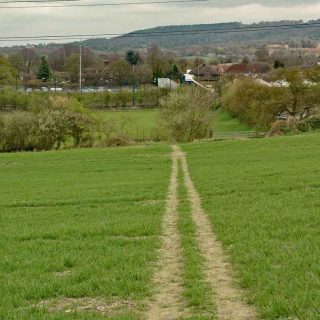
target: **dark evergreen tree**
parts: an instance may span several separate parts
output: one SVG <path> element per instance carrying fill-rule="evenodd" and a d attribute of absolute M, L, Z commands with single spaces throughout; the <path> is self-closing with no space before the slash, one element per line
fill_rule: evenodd
<path fill-rule="evenodd" d="M 44 54 L 41 58 L 41 62 L 38 70 L 37 77 L 38 79 L 46 81 L 51 77 L 51 70 L 49 64 L 48 59 Z"/>
<path fill-rule="evenodd" d="M 129 50 L 126 54 L 126 60 L 129 64 L 133 66 L 136 65 L 140 64 L 142 61 L 142 59 L 139 53 L 140 52 L 134 52 L 136 51 Z"/>
<path fill-rule="evenodd" d="M 181 78 L 181 74 L 178 67 L 175 63 L 174 63 L 170 65 L 169 70 L 167 74 L 167 78 L 168 77 L 173 80 L 177 80 Z"/>
<path fill-rule="evenodd" d="M 135 90 L 134 73 L 134 67 L 142 62 L 142 59 L 139 53 L 131 50 L 129 50 L 126 54 L 126 60 L 132 67 L 132 105 L 134 108 L 135 104 Z"/>

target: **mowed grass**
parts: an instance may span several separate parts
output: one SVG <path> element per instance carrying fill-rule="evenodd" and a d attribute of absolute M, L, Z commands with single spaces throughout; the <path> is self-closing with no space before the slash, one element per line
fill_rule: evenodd
<path fill-rule="evenodd" d="M 261 319 L 320 319 L 320 179 L 320 134 L 266 139 L 192 144 L 182 146 L 187 153 L 192 178 L 203 199 L 204 206 L 210 217 L 214 229 L 227 252 L 230 256 L 236 273 L 242 286 L 249 289 L 247 298 L 257 306 Z"/>
<path fill-rule="evenodd" d="M 171 166 L 170 148 L 166 146 L 115 149 L 79 150 L 39 153 L 1 154 L 0 162 L 0 319 L 140 319 L 136 315 L 142 301 L 150 294 L 150 290 L 153 264 L 157 257 L 156 250 L 160 246 L 159 238 Z M 85 308 L 81 299 L 88 298 L 108 304 L 113 303 L 125 306 L 123 313 L 112 312 L 103 314 L 89 309 L 84 312 L 68 312 L 62 303 L 64 298 L 72 298 Z M 130 306 L 130 310 L 126 310 L 126 306 Z M 51 312 L 49 306 L 56 312 Z"/>

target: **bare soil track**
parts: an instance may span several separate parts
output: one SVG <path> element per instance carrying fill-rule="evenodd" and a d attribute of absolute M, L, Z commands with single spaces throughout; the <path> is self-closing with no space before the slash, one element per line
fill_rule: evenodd
<path fill-rule="evenodd" d="M 169 190 L 166 206 L 166 211 L 163 223 L 163 242 L 162 247 L 160 250 L 160 257 L 155 276 L 154 281 L 156 292 L 147 315 L 147 320 L 170 320 L 182 318 L 182 312 L 184 308 L 183 298 L 182 297 L 183 289 L 182 270 L 183 270 L 181 254 L 181 242 L 177 227 L 178 215 L 178 207 L 179 203 L 178 194 L 178 158 L 175 150 L 172 155 L 172 174 L 171 174 Z"/>
<path fill-rule="evenodd" d="M 185 184 L 191 205 L 192 217 L 197 229 L 197 240 L 204 263 L 204 268 L 205 280 L 212 288 L 216 295 L 212 298 L 217 308 L 218 320 L 250 320 L 257 319 L 256 311 L 254 307 L 247 304 L 244 299 L 244 292 L 235 286 L 235 282 L 232 276 L 232 269 L 225 254 L 221 245 L 213 231 L 208 217 L 202 206 L 200 197 L 194 185 L 189 172 L 187 160 L 185 154 L 175 144 L 172 154 L 172 171 L 166 210 L 163 225 L 163 241 L 157 271 L 154 278 L 154 284 L 156 288 L 156 294 L 147 315 L 147 320 L 163 320 L 180 319 L 189 312 L 184 308 L 185 304 L 183 300 L 183 280 L 182 276 L 183 264 L 181 254 L 181 245 L 180 238 L 177 227 L 178 215 L 178 206 L 179 202 L 178 195 L 178 167 L 179 161 L 181 161 Z"/>

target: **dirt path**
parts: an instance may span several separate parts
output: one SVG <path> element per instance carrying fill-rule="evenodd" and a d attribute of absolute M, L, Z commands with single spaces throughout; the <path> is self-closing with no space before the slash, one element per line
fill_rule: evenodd
<path fill-rule="evenodd" d="M 178 196 L 178 161 L 181 153 L 177 148 L 173 148 L 172 159 L 172 171 L 166 207 L 166 211 L 163 224 L 163 243 L 160 252 L 160 257 L 156 273 L 153 281 L 156 291 L 154 298 L 147 313 L 147 320 L 171 320 L 178 319 L 182 316 L 182 312 L 184 308 L 183 297 L 183 282 L 182 275 L 183 265 L 181 253 L 181 241 L 177 227 L 178 217 L 178 207 L 179 203 Z"/>
<path fill-rule="evenodd" d="M 206 280 L 213 288 L 216 294 L 215 300 L 219 320 L 241 320 L 256 319 L 256 314 L 255 309 L 247 304 L 243 300 L 243 292 L 235 287 L 233 283 L 231 267 L 226 256 L 223 251 L 222 245 L 217 239 L 212 229 L 207 215 L 202 208 L 200 197 L 194 185 L 189 172 L 186 156 L 180 151 L 178 147 L 174 147 L 174 151 L 178 154 L 181 161 L 184 175 L 185 183 L 188 193 L 189 198 L 191 202 L 192 216 L 197 228 L 197 239 L 201 253 L 205 259 L 205 270 Z"/>

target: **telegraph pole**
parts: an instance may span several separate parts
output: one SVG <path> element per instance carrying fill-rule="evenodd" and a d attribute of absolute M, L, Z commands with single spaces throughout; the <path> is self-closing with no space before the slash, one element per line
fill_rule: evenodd
<path fill-rule="evenodd" d="M 79 88 L 81 94 L 82 92 L 82 43 L 80 40 L 80 56 L 79 71 Z"/>
<path fill-rule="evenodd" d="M 135 67 L 133 63 L 132 68 L 132 107 L 135 107 L 135 90 L 134 75 L 134 69 Z"/>

